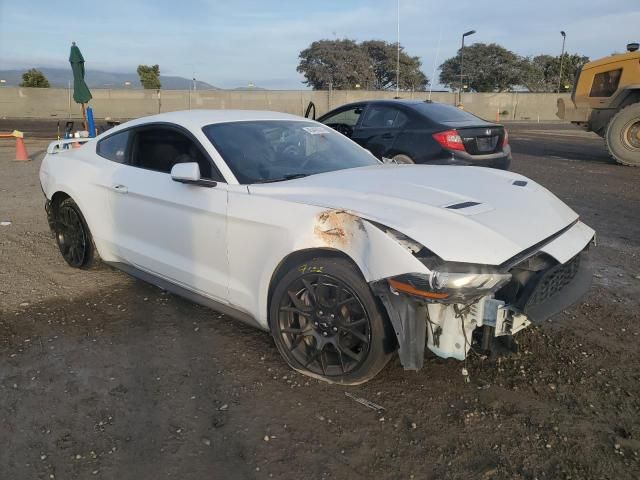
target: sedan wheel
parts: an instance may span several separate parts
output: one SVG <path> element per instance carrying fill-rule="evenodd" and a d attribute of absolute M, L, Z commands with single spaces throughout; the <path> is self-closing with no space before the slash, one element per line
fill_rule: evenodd
<path fill-rule="evenodd" d="M 298 371 L 331 382 L 350 384 L 362 383 L 375 375 L 388 362 L 388 355 L 385 351 L 385 335 L 384 319 L 367 285 L 353 266 L 342 259 L 317 259 L 291 270 L 277 287 L 272 300 L 272 332 L 279 350 L 290 365 Z"/>
<path fill-rule="evenodd" d="M 412 164 L 416 163 L 408 156 L 403 154 L 399 154 L 395 156 L 394 155 L 393 160 L 398 164 Z"/>

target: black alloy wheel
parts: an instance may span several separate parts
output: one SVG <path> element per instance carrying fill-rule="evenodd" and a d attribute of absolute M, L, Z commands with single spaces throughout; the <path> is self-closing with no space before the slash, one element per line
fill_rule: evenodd
<path fill-rule="evenodd" d="M 55 220 L 55 236 L 57 244 L 64 259 L 71 267 L 78 268 L 84 268 L 90 266 L 93 260 L 94 248 L 90 232 L 82 215 L 77 205 L 70 197 L 61 202 L 57 209 Z"/>
<path fill-rule="evenodd" d="M 366 381 L 378 372 L 389 359 L 384 347 L 385 332 L 384 318 L 366 283 L 352 265 L 341 259 L 317 259 L 289 272 L 279 284 L 273 298 L 271 323 L 273 335 L 280 352 L 293 368 L 302 372 L 328 381 L 351 384 Z"/>

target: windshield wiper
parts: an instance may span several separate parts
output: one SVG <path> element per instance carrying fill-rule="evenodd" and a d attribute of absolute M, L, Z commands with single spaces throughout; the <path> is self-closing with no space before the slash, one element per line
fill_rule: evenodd
<path fill-rule="evenodd" d="M 252 183 L 256 184 L 265 183 L 270 183 L 284 181 L 298 178 L 302 178 L 308 176 L 308 174 L 300 173 L 296 173 L 298 174 L 293 174 L 285 175 L 281 177 L 271 179 L 267 179 L 259 180 Z"/>

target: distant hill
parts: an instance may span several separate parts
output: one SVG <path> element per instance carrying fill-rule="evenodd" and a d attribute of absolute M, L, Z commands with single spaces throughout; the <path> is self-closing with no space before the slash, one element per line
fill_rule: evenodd
<path fill-rule="evenodd" d="M 117 73 L 94 70 L 87 70 L 85 76 L 85 80 L 90 89 L 107 88 L 115 89 L 118 88 L 123 88 L 142 89 L 136 72 L 128 73 Z M 73 79 L 71 69 L 60 68 L 36 67 L 43 72 L 49 81 L 52 87 L 65 88 L 68 86 L 68 81 Z M 193 83 L 191 79 L 177 76 L 165 76 L 161 75 L 160 79 L 163 90 L 185 90 L 189 88 L 193 88 Z M 6 80 L 6 86 L 18 86 L 22 80 L 22 74 L 28 70 L 28 68 L 18 70 L 0 70 L 0 79 Z M 218 88 L 208 83 L 196 80 L 196 88 L 199 90 L 216 90 Z M 130 82 L 130 85 L 125 86 L 125 82 Z"/>
<path fill-rule="evenodd" d="M 266 91 L 267 89 L 251 84 L 250 85 L 243 87 L 237 87 L 232 90 L 241 91 Z"/>

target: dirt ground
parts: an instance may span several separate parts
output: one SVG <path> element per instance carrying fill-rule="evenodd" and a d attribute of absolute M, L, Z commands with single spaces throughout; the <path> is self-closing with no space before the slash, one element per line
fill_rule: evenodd
<path fill-rule="evenodd" d="M 514 154 L 513 169 L 545 185 L 573 208 L 598 232 L 598 247 L 593 249 L 594 285 L 585 301 L 541 326 L 519 333 L 521 352 L 492 363 L 472 356 L 469 360 L 470 384 L 461 376 L 462 363 L 428 356 L 421 372 L 405 372 L 396 358 L 376 379 L 360 387 L 329 386 L 291 371 L 279 356 L 269 336 L 106 267 L 86 272 L 66 267 L 48 231 L 37 173 L 47 141 L 26 137 L 32 162 L 14 163 L 12 142 L 0 143 L 0 221 L 12 222 L 0 228 L 0 479 L 300 479 L 640 479 L 640 170 L 615 165 L 609 160 L 598 137 L 556 124 L 516 124 L 509 126 Z M 386 407 L 382 414 L 366 408 L 344 395 L 347 391 Z"/>

